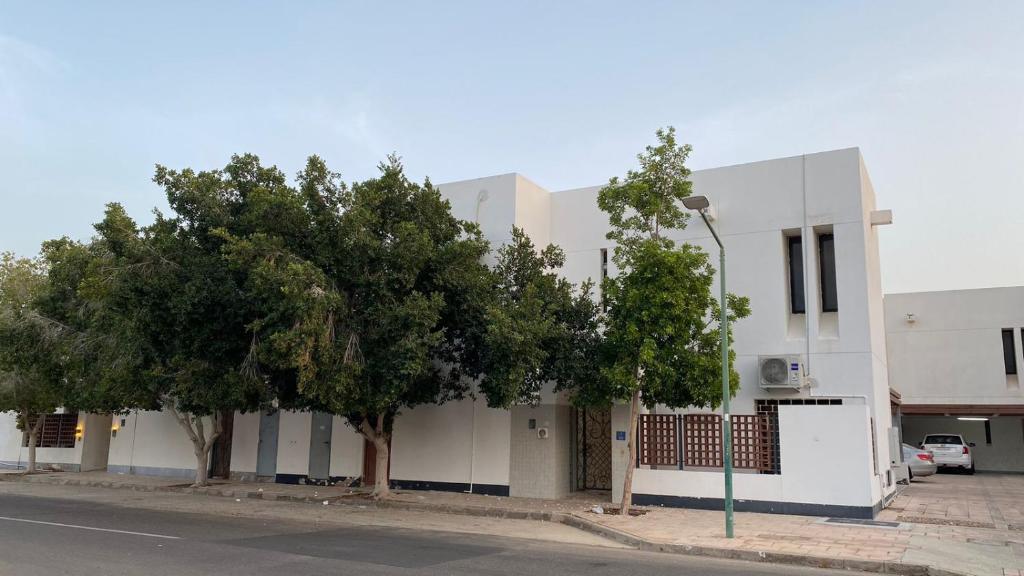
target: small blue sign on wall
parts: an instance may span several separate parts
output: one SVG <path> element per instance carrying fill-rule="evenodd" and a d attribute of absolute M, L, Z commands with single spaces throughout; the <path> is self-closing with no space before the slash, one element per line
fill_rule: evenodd
<path fill-rule="evenodd" d="M 624 431 L 616 431 L 616 440 L 619 441 L 625 441 L 626 439 L 626 432 Z"/>

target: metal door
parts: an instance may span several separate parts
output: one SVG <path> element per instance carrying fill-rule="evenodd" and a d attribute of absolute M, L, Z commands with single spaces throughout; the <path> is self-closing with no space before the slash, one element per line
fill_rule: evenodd
<path fill-rule="evenodd" d="M 575 469 L 576 475 L 575 490 L 610 490 L 612 477 L 611 470 L 612 443 L 611 438 L 611 409 L 596 409 L 576 410 L 575 431 L 575 450 L 576 456 Z"/>
<path fill-rule="evenodd" d="M 256 472 L 258 477 L 274 477 L 276 473 L 280 412 L 276 410 L 261 413 L 260 421 Z"/>
<path fill-rule="evenodd" d="M 329 476 L 333 415 L 321 412 L 313 412 L 311 422 L 311 430 L 309 456 L 309 478 L 316 480 L 328 480 Z"/>

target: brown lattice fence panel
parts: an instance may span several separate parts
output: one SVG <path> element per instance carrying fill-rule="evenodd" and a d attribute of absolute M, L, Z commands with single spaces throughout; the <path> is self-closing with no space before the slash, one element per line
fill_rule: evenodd
<path fill-rule="evenodd" d="M 677 416 L 673 414 L 641 414 L 639 420 L 639 461 L 641 465 L 678 466 L 678 460 Z"/>
<path fill-rule="evenodd" d="M 761 471 L 770 470 L 772 466 L 771 442 L 771 432 L 769 426 L 769 417 L 762 415 L 731 415 L 731 424 L 733 451 L 733 467 L 739 469 L 749 469 Z"/>
<path fill-rule="evenodd" d="M 716 414 L 686 414 L 683 419 L 684 437 L 684 466 L 689 467 L 700 467 L 719 468 L 723 467 L 722 452 L 722 430 L 721 417 Z"/>

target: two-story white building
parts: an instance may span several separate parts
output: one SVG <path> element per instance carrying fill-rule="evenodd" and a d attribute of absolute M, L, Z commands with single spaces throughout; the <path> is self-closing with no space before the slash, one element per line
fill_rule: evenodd
<path fill-rule="evenodd" d="M 732 404 L 736 454 L 735 509 L 871 518 L 895 490 L 890 455 L 892 424 L 878 251 L 878 225 L 888 223 L 887 213 L 876 210 L 874 193 L 858 149 L 847 149 L 693 172 L 694 193 L 709 196 L 727 253 L 728 290 L 750 298 L 753 314 L 733 327 L 741 387 Z M 628 409 L 576 410 L 562 396 L 547 393 L 539 405 L 491 410 L 481 400 L 415 408 L 396 419 L 390 473 L 397 486 L 555 499 L 575 490 L 607 490 L 619 497 L 626 458 Z M 441 184 L 456 217 L 478 221 L 494 247 L 509 239 L 513 225 L 524 228 L 538 246 L 554 242 L 567 252 L 563 275 L 575 282 L 616 274 L 606 217 L 595 204 L 600 186 L 552 192 L 516 173 Z M 367 476 L 366 443 L 338 418 L 321 413 L 235 414 L 229 464 L 234 475 L 298 482 Z M 673 411 L 660 408 L 642 417 L 641 458 L 633 483 L 636 503 L 718 508 L 722 500 L 721 419 L 708 409 L 695 408 Z M 189 443 L 170 415 L 144 411 L 95 423 L 80 422 L 77 442 L 100 448 L 66 448 L 43 452 L 40 460 L 84 468 L 80 454 L 106 450 L 109 471 L 189 476 L 194 461 Z M 9 464 L 25 460 L 21 434 L 13 430 L 13 419 L 0 428 L 0 460 Z M 701 220 L 695 219 L 674 239 L 699 245 L 716 257 L 718 248 Z"/>
<path fill-rule="evenodd" d="M 1024 337 L 1024 286 L 885 295 L 885 314 L 891 386 L 900 393 L 903 441 L 914 446 L 928 434 L 961 434 L 967 442 L 975 444 L 971 449 L 977 470 L 1024 472 L 1024 392 L 1021 388 L 1020 374 L 1024 367 L 1021 344 Z"/>

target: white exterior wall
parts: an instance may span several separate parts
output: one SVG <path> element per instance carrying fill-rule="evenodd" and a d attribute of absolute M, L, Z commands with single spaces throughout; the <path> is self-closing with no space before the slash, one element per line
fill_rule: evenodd
<path fill-rule="evenodd" d="M 488 408 L 483 399 L 467 400 L 437 406 L 425 405 L 402 413 L 395 421 L 392 443 L 391 478 L 399 481 L 470 484 L 484 484 L 505 486 L 509 484 L 510 438 L 510 412 Z"/>
<path fill-rule="evenodd" d="M 345 419 L 339 416 L 335 416 L 332 425 L 331 450 L 331 457 L 329 473 L 332 478 L 339 477 L 349 478 L 362 476 L 364 438 L 348 424 Z"/>
<path fill-rule="evenodd" d="M 734 494 L 737 501 L 755 500 L 764 502 L 830 505 L 864 508 L 874 506 L 878 500 L 872 489 L 872 451 L 869 430 L 869 409 L 865 406 L 781 406 L 779 410 L 781 443 L 781 475 L 763 475 L 739 472 L 734 475 Z M 723 475 L 717 472 L 637 469 L 634 476 L 634 491 L 638 494 L 651 494 L 700 499 L 722 499 L 724 495 Z"/>
<path fill-rule="evenodd" d="M 184 430 L 170 413 L 154 411 L 139 411 L 124 415 L 114 415 L 120 428 L 115 438 L 111 437 L 108 461 L 108 471 L 152 475 L 175 476 L 186 478 L 194 477 L 196 462 L 192 444 Z M 122 418 L 126 424 L 120 426 Z M 208 422 L 207 429 L 211 428 Z"/>
<path fill-rule="evenodd" d="M 885 296 L 885 320 L 889 357 L 889 375 L 894 389 L 900 392 L 903 404 L 1024 404 L 1024 393 L 1020 388 L 1018 379 L 1024 372 L 1024 358 L 1021 353 L 1021 330 L 1024 326 L 1024 287 L 896 294 Z M 1016 376 L 1005 375 L 1001 330 L 1005 328 L 1013 328 L 1018 372 Z M 906 314 L 914 314 L 914 323 L 907 322 Z"/>

